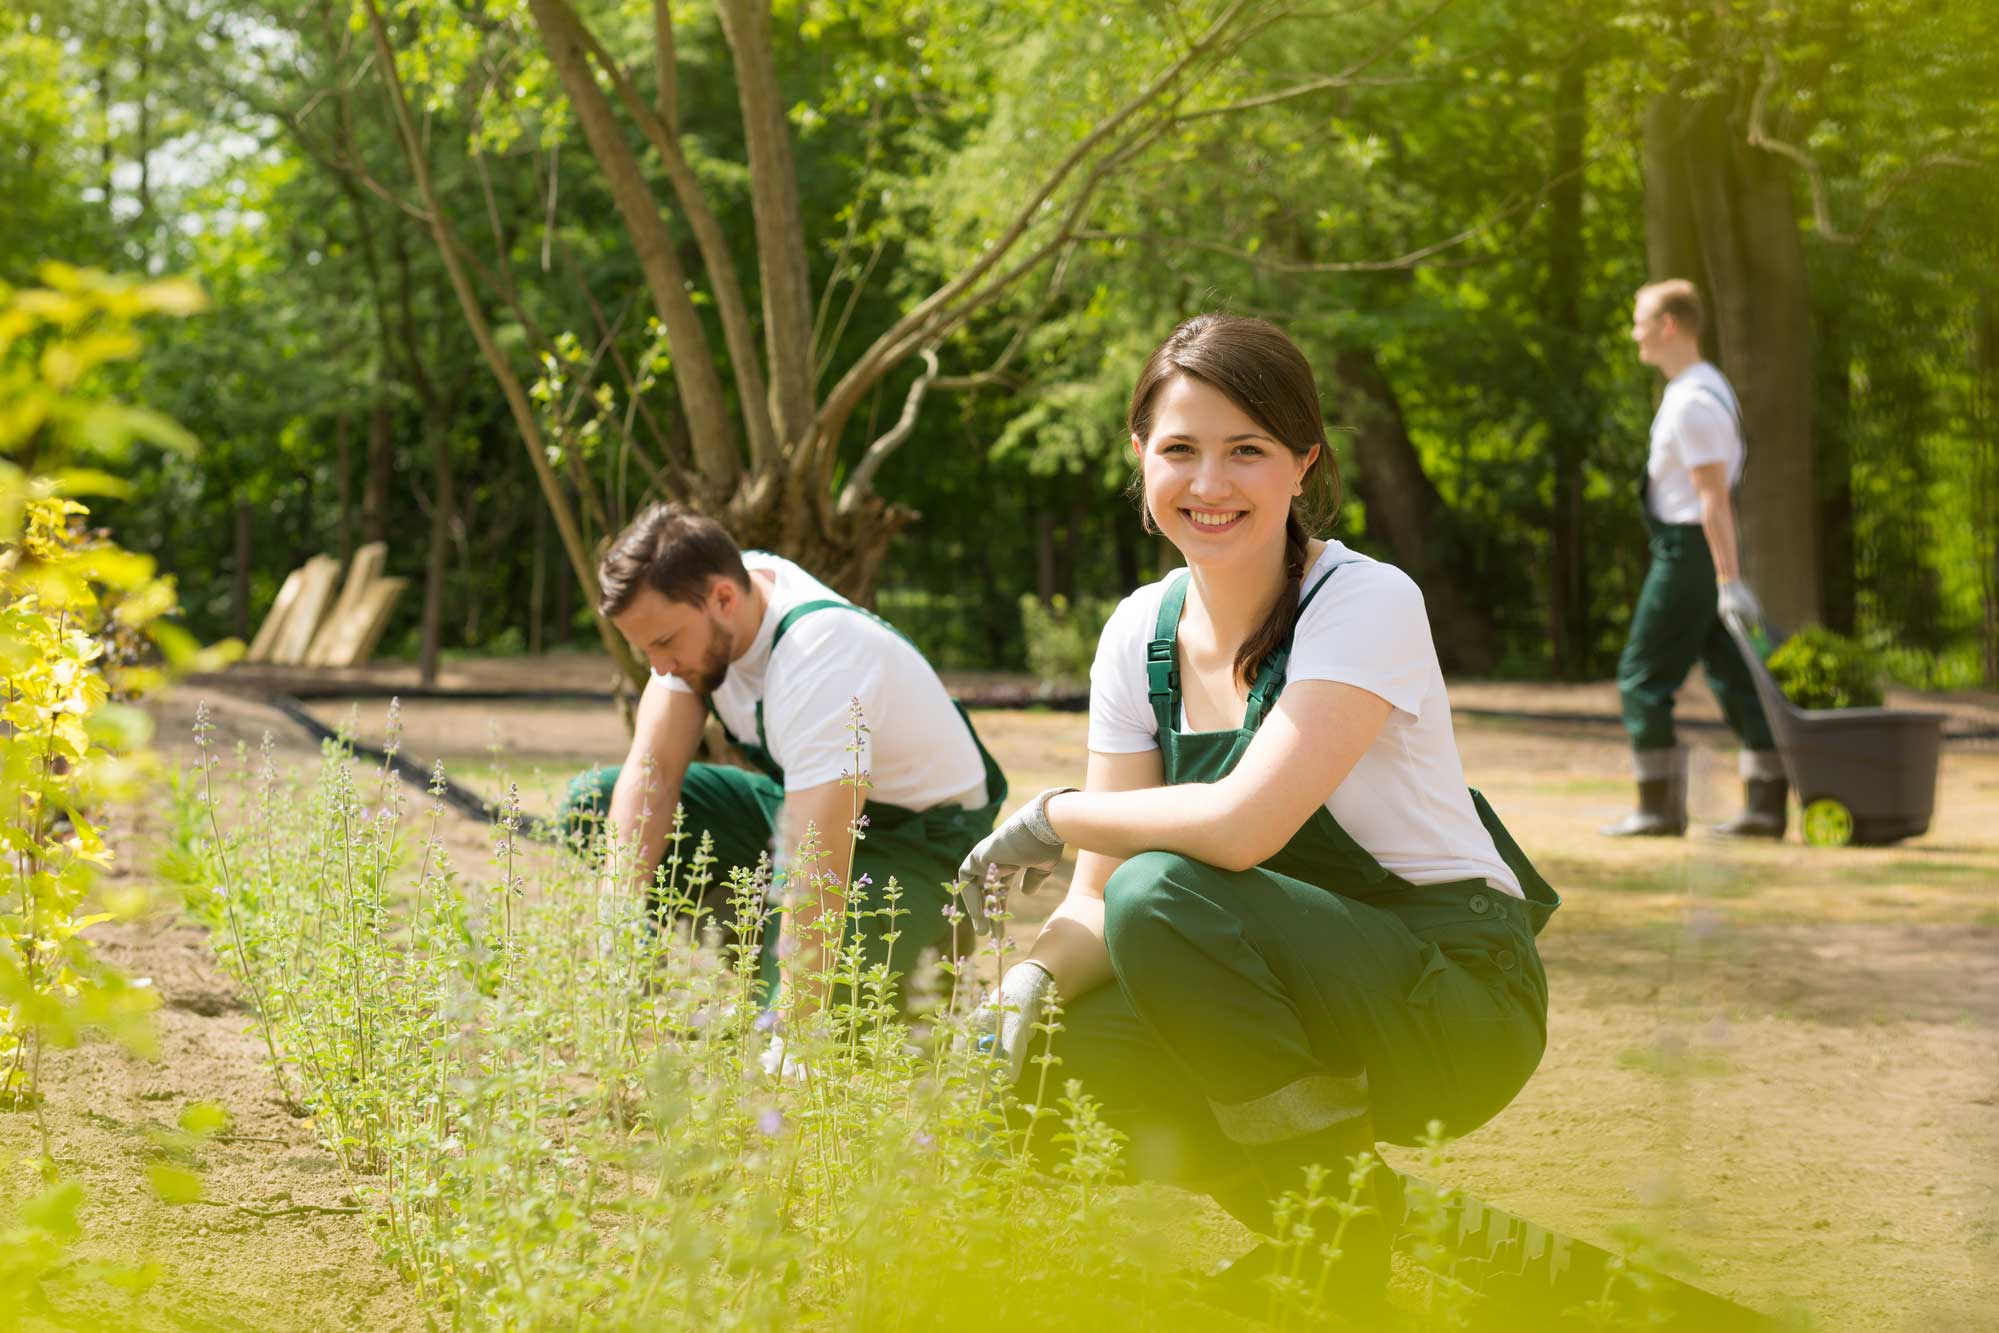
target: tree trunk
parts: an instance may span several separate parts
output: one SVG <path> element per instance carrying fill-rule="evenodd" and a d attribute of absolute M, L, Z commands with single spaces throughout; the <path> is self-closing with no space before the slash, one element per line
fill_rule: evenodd
<path fill-rule="evenodd" d="M 1598 416 L 1585 371 L 1591 340 L 1582 316 L 1584 143 L 1586 129 L 1588 56 L 1578 51 L 1561 70 L 1555 91 L 1553 173 L 1549 202 L 1546 306 L 1548 346 L 1546 419 L 1553 484 L 1547 588 L 1550 668 L 1558 678 L 1575 679 L 1584 673 L 1591 640 L 1589 583 L 1583 545 L 1583 469 L 1593 423 Z"/>
<path fill-rule="evenodd" d="M 1135 589 L 1140 582 L 1140 555 L 1139 540 L 1141 535 L 1135 515 L 1119 512 L 1111 522 L 1119 589 Z"/>
<path fill-rule="evenodd" d="M 425 583 L 420 636 L 420 680 L 426 687 L 434 685 L 438 674 L 448 569 L 457 511 L 454 464 L 450 454 L 449 419 L 437 419 L 430 422 L 428 450 L 431 456 L 434 492 L 425 569 Z"/>
<path fill-rule="evenodd" d="M 431 177 L 418 131 L 404 94 L 378 0 L 363 0 L 379 73 L 386 89 L 401 144 L 428 215 L 434 240 L 471 333 L 501 389 L 563 543 L 575 579 L 594 595 L 597 587 L 596 573 L 577 528 L 574 511 L 547 461 L 546 443 L 525 389 L 494 334 L 461 256 L 462 244 L 445 213 Z M 613 626 L 599 619 L 599 638 L 620 672 L 619 679 L 632 689 L 642 688 L 648 672 Z"/>
<path fill-rule="evenodd" d="M 1470 674 L 1490 671 L 1497 661 L 1497 631 L 1492 613 L 1466 599 L 1464 590 L 1480 586 L 1454 537 L 1454 517 L 1426 473 L 1407 431 L 1398 401 L 1370 349 L 1342 348 L 1334 355 L 1335 396 L 1343 423 L 1354 428 L 1354 449 L 1357 468 L 1351 484 L 1366 506 L 1368 528 L 1388 545 L 1398 565 L 1422 587 L 1439 659 L 1447 671 Z"/>
<path fill-rule="evenodd" d="M 1838 632 L 1851 635 L 1856 629 L 1857 573 L 1855 543 L 1851 432 L 1854 418 L 1851 397 L 1851 355 L 1843 332 L 1845 325 L 1841 311 L 1827 310 L 1817 320 L 1821 340 L 1815 368 L 1815 402 L 1819 409 L 1814 431 L 1819 489 L 1816 517 L 1821 538 L 1823 624 Z"/>
<path fill-rule="evenodd" d="M 232 583 L 232 627 L 235 637 L 247 643 L 250 637 L 250 573 L 253 554 L 252 529 L 253 506 L 246 500 L 239 499 L 234 506 L 234 565 Z"/>
<path fill-rule="evenodd" d="M 362 518 L 363 542 L 387 541 L 389 529 L 389 512 L 394 484 L 393 417 L 389 399 L 384 394 L 370 410 Z"/>
<path fill-rule="evenodd" d="M 1050 605 L 1056 592 L 1055 559 L 1055 517 L 1044 504 L 1038 508 L 1035 518 L 1035 551 L 1036 595 L 1044 605 Z"/>
<path fill-rule="evenodd" d="M 555 584 L 553 643 L 558 647 L 567 644 L 571 637 L 575 611 L 575 596 L 578 589 L 574 579 L 556 577 Z"/>
<path fill-rule="evenodd" d="M 1780 157 L 1750 146 L 1721 94 L 1692 99 L 1675 88 L 1654 98 L 1643 123 L 1647 258 L 1653 280 L 1684 276 L 1701 287 L 1710 315 L 1704 342 L 1736 388 L 1743 413 L 1749 455 L 1738 498 L 1744 573 L 1775 622 L 1786 630 L 1820 618 L 1822 606 L 1817 519 L 1818 494 L 1812 443 L 1812 355 L 1807 284 L 1790 165 Z"/>
<path fill-rule="evenodd" d="M 1972 482 L 1977 500 L 1974 512 L 1981 566 L 1981 588 L 1983 619 L 1983 676 L 1987 687 L 1999 686 L 1999 287 L 1987 285 L 1980 293 L 1974 315 L 1973 340 Z"/>
<path fill-rule="evenodd" d="M 349 414 L 343 410 L 336 415 L 334 426 L 335 440 L 335 477 L 338 517 L 338 554 L 343 567 L 351 557 L 355 544 L 352 487 L 352 456 Z"/>
<path fill-rule="evenodd" d="M 537 505 L 535 516 L 529 595 L 527 649 L 532 656 L 543 652 L 543 635 L 545 614 L 546 572 L 546 518 L 543 509 Z"/>

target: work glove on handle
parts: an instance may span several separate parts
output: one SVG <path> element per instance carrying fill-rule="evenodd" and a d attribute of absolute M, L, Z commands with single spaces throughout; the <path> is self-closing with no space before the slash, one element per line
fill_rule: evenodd
<path fill-rule="evenodd" d="M 1765 629 L 1765 617 L 1762 607 L 1745 582 L 1738 578 L 1720 583 L 1718 587 L 1718 612 L 1726 617 L 1733 616 L 1747 633 Z"/>
<path fill-rule="evenodd" d="M 980 1053 L 996 1053 L 1003 1062 L 1004 1086 L 1012 1087 L 1021 1076 L 1035 1030 L 1051 1000 L 1058 998 L 1052 975 L 1038 963 L 1024 960 L 1007 970 L 998 988 L 989 994 L 972 1016 Z"/>
<path fill-rule="evenodd" d="M 1058 863 L 1064 846 L 1047 819 L 1044 806 L 1051 797 L 1076 788 L 1046 789 L 1002 822 L 974 847 L 961 864 L 957 877 L 961 897 L 975 929 L 994 935 L 998 926 L 986 916 L 985 901 L 990 877 L 1001 882 L 1017 874 L 1022 892 L 1031 892 L 1043 882 Z"/>

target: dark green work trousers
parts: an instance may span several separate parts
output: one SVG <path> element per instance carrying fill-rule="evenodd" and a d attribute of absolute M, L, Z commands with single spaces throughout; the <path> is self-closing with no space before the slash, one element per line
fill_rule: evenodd
<path fill-rule="evenodd" d="M 1052 1049 L 1060 1062 L 1048 1075 L 1049 1094 L 1074 1077 L 1101 1103 L 1104 1120 L 1128 1135 L 1128 1165 L 1136 1175 L 1204 1189 L 1254 1171 L 1258 1144 L 1282 1145 L 1365 1111 L 1382 1140 L 1413 1143 L 1436 1118 L 1455 1136 L 1474 1130 L 1508 1104 L 1536 1068 L 1546 1041 L 1547 989 L 1526 904 L 1476 879 L 1420 888 L 1391 880 L 1350 896 L 1262 867 L 1230 872 L 1175 854 L 1154 851 L 1127 859 L 1106 884 L 1106 938 L 1116 979 L 1075 999 L 1065 1010 Z M 1031 1062 L 1017 1091 L 1032 1101 L 1041 1075 Z"/>
<path fill-rule="evenodd" d="M 892 876 L 901 892 L 892 945 L 886 916 L 864 915 L 849 925 L 859 931 L 865 967 L 886 961 L 900 974 L 911 975 L 924 951 L 948 946 L 951 928 L 942 911 L 953 899 L 947 888 L 963 856 L 983 828 L 953 839 L 931 839 L 921 818 L 900 829 L 871 827 L 857 849 L 853 878 L 868 876 L 862 914 L 885 908 L 884 891 Z M 702 832 L 712 836 L 713 882 L 701 903 L 724 928 L 736 928 L 726 883 L 730 868 L 753 866 L 772 849 L 784 793 L 781 783 L 762 773 L 727 765 L 695 763 L 688 766 L 679 795 L 688 836 L 679 849 L 683 865 L 692 858 Z M 589 769 L 572 781 L 559 816 L 562 829 L 588 838 L 604 820 L 620 769 L 614 766 Z M 765 980 L 774 980 L 776 921 L 772 918 L 765 930 Z"/>
<path fill-rule="evenodd" d="M 1775 744 L 1748 667 L 1718 615 L 1715 571 L 1703 529 L 1698 525 L 1670 525 L 1657 522 L 1647 514 L 1651 559 L 1617 670 L 1623 720 L 1635 751 L 1671 749 L 1677 743 L 1673 719 L 1674 696 L 1697 659 L 1732 729 L 1749 751 L 1772 751 Z"/>

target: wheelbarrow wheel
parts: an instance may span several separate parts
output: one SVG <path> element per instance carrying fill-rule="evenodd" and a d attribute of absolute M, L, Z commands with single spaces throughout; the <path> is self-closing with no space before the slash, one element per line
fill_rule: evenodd
<path fill-rule="evenodd" d="M 1852 813 L 1841 801 L 1827 797 L 1820 797 L 1809 802 L 1803 810 L 1803 837 L 1810 846 L 1831 848 L 1849 845 L 1853 841 L 1854 825 Z"/>

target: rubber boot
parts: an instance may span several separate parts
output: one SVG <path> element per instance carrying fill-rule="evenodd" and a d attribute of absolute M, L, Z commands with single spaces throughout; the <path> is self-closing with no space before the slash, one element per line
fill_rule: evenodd
<path fill-rule="evenodd" d="M 1265 1278 L 1281 1273 L 1298 1279 L 1306 1292 L 1321 1292 L 1327 1310 L 1351 1318 L 1379 1307 L 1385 1292 L 1393 1236 L 1404 1212 L 1400 1178 L 1377 1157 L 1355 1200 L 1365 1211 L 1343 1222 L 1335 1204 L 1353 1197 L 1351 1158 L 1374 1149 L 1371 1121 L 1366 1118 L 1285 1143 L 1245 1147 L 1254 1169 L 1210 1191 L 1239 1220 L 1265 1236 L 1283 1230 L 1273 1206 L 1286 1193 L 1303 1197 L 1306 1166 L 1319 1165 L 1326 1173 L 1318 1190 L 1323 1202 L 1308 1220 L 1294 1216 L 1288 1226 L 1309 1226 L 1310 1240 L 1280 1235 L 1259 1245 L 1210 1279 L 1204 1293 L 1212 1302 L 1253 1318 L 1269 1318 L 1280 1296 Z M 1320 1252 L 1339 1234 L 1339 1258 L 1328 1261 Z"/>
<path fill-rule="evenodd" d="M 1713 827 L 1711 831 L 1715 836 L 1726 838 L 1757 838 L 1781 840 L 1786 833 L 1789 791 L 1788 783 L 1783 778 L 1767 779 L 1750 777 L 1744 780 L 1744 809 L 1731 820 Z"/>
<path fill-rule="evenodd" d="M 1633 758 L 1638 780 L 1638 810 L 1598 830 L 1605 837 L 1651 837 L 1680 836 L 1686 831 L 1686 787 L 1687 751 L 1681 748 L 1634 751 Z"/>

